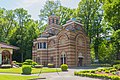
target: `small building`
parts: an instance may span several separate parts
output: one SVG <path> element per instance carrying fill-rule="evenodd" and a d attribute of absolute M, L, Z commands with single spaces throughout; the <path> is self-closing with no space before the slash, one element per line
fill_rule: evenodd
<path fill-rule="evenodd" d="M 5 43 L 0 42 L 0 65 L 7 64 L 12 64 L 12 59 L 13 49 L 18 49 L 20 48 L 10 45 L 9 45 Z"/>
<path fill-rule="evenodd" d="M 44 65 L 45 67 L 48 63 L 52 63 L 54 64 L 58 67 L 62 64 L 66 64 L 70 67 L 79 66 L 86 66 L 90 65 L 91 61 L 90 56 L 90 52 L 89 39 L 86 34 L 81 23 L 80 23 L 74 18 L 66 22 L 66 24 L 62 25 L 63 26 L 59 25 L 60 21 L 60 18 L 58 16 L 52 15 L 48 18 L 48 25 L 43 33 L 38 38 L 33 41 L 32 55 L 32 59 L 38 63 Z"/>

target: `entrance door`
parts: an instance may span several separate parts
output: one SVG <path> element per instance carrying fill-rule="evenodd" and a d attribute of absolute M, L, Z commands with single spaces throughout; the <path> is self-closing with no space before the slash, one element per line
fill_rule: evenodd
<path fill-rule="evenodd" d="M 61 58 L 61 64 L 66 64 L 66 57 L 64 56 L 62 57 Z"/>
<path fill-rule="evenodd" d="M 78 58 L 78 66 L 82 66 L 82 62 L 83 58 Z"/>

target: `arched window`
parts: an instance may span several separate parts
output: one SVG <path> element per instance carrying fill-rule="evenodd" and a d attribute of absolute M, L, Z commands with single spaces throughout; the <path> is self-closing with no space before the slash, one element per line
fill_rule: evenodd
<path fill-rule="evenodd" d="M 46 42 L 43 43 L 43 48 L 46 49 Z"/>
<path fill-rule="evenodd" d="M 56 19 L 56 24 L 58 24 L 58 19 Z"/>
<path fill-rule="evenodd" d="M 39 42 L 37 45 L 39 50 L 40 46 L 39 48 Z"/>
<path fill-rule="evenodd" d="M 42 43 L 39 43 L 40 49 L 42 48 Z"/>
<path fill-rule="evenodd" d="M 54 17 L 52 20 L 52 23 L 54 23 Z"/>

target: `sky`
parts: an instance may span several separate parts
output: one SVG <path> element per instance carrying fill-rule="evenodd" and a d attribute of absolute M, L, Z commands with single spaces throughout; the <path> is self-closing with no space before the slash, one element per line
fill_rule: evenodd
<path fill-rule="evenodd" d="M 23 8 L 27 10 L 30 15 L 31 15 L 34 20 L 38 20 L 40 18 L 38 16 L 40 12 L 40 9 L 42 9 L 46 1 L 47 0 L 0 0 L 0 7 L 3 8 L 4 8 L 8 10 L 14 9 L 13 10 L 17 8 Z M 78 4 L 80 1 L 81 0 L 59 0 L 61 1 L 61 5 L 69 8 L 77 8 Z M 57 0 L 53 0 L 55 1 Z"/>

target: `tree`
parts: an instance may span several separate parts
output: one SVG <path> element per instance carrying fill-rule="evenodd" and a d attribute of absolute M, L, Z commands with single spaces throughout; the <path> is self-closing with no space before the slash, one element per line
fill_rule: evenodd
<path fill-rule="evenodd" d="M 112 27 L 114 31 L 115 29 L 115 31 L 119 29 L 120 29 L 120 0 L 105 0 L 105 3 L 103 9 L 104 7 L 104 17 L 108 25 Z"/>
<path fill-rule="evenodd" d="M 38 36 L 39 32 L 38 23 L 39 25 L 38 21 L 35 21 L 31 19 L 31 17 L 27 12 L 27 11 L 22 8 L 18 8 L 20 9 L 15 9 L 14 12 L 15 16 L 15 20 L 16 20 L 18 24 L 17 25 L 16 31 L 14 33 L 11 37 L 9 41 L 11 44 L 16 46 L 20 47 L 20 51 L 19 49 L 16 53 L 18 54 L 13 54 L 13 56 L 14 56 L 18 55 L 17 56 L 18 61 L 19 61 L 23 62 L 25 59 L 33 57 L 32 56 L 32 46 L 33 42 L 32 44 L 33 39 L 34 39 Z"/>
<path fill-rule="evenodd" d="M 13 10 L 7 10 L 0 8 L 0 23 L 1 21 L 0 27 L 1 25 L 0 29 L 0 33 L 1 33 L 0 37 L 0 41 L 4 42 L 8 42 L 8 41 L 10 37 L 13 33 L 15 29 L 16 23 L 15 19 L 14 21 L 15 16 L 13 12 Z"/>
<path fill-rule="evenodd" d="M 100 45 L 101 41 L 102 43 L 102 38 L 101 34 L 103 33 L 103 28 L 101 22 L 102 24 L 102 20 L 103 14 L 102 5 L 103 5 L 100 0 L 82 0 L 78 5 L 77 11 L 74 13 L 78 20 L 80 20 L 83 25 L 87 35 L 88 35 L 90 39 L 90 43 L 95 45 L 91 46 L 94 47 L 93 51 L 94 49 L 96 59 L 99 59 L 98 53 L 99 55 L 98 49 Z"/>
<path fill-rule="evenodd" d="M 47 0 L 43 8 L 43 9 L 40 10 L 40 15 L 39 13 L 40 21 L 45 21 L 46 22 L 47 21 L 49 16 L 54 14 L 55 16 L 57 14 L 61 4 L 59 0 L 55 1 L 51 1 Z"/>
<path fill-rule="evenodd" d="M 113 45 L 115 49 L 116 55 L 116 59 L 120 60 L 120 29 L 115 31 L 114 32 L 111 38 L 112 38 L 111 43 L 113 43 Z"/>

